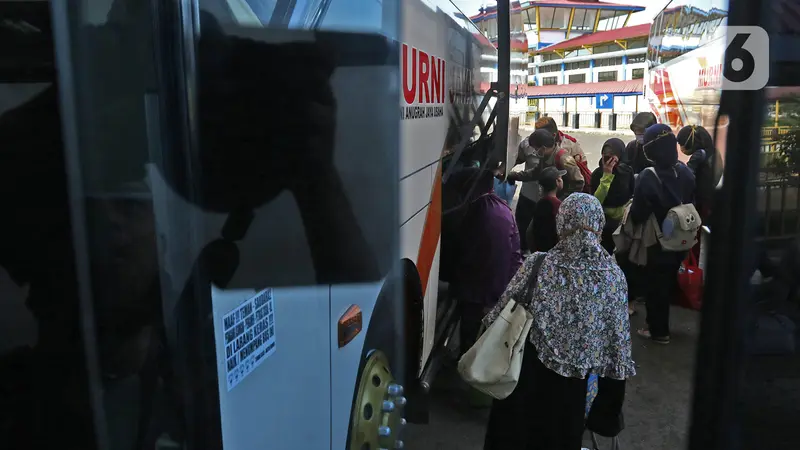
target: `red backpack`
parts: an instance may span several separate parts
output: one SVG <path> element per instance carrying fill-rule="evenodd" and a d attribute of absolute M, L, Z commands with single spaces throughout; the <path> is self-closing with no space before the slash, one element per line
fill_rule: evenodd
<path fill-rule="evenodd" d="M 581 174 L 584 179 L 584 187 L 583 192 L 591 195 L 593 193 L 591 189 L 591 179 L 592 173 L 589 169 L 586 160 L 575 160 Z M 555 158 L 556 166 L 559 170 L 565 170 L 562 162 L 564 154 L 568 152 L 567 149 L 558 149 L 558 151 Z"/>

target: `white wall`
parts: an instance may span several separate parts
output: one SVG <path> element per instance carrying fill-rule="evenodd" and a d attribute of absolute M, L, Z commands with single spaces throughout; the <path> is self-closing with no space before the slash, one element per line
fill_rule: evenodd
<path fill-rule="evenodd" d="M 556 114 L 560 114 L 565 111 L 570 112 L 590 113 L 597 112 L 594 95 L 590 97 L 566 98 L 555 98 L 539 99 L 539 110 L 552 116 Z M 614 97 L 613 113 L 626 113 L 646 111 L 648 110 L 646 101 L 642 95 L 619 95 Z M 604 109 L 600 112 L 607 113 L 611 113 L 612 109 Z"/>
<path fill-rule="evenodd" d="M 614 101 L 614 111 L 619 113 L 624 112 L 637 112 L 648 111 L 649 109 L 643 95 L 634 96 L 630 95 L 628 96 L 615 96 Z"/>
<path fill-rule="evenodd" d="M 541 31 L 541 42 L 546 43 L 550 43 L 550 44 L 562 42 L 566 39 L 566 33 L 563 31 Z M 570 37 L 576 37 L 571 35 Z"/>
<path fill-rule="evenodd" d="M 646 69 L 646 63 L 636 63 L 633 64 L 609 66 L 570 70 L 564 71 L 564 77 L 562 82 L 561 71 L 540 73 L 528 78 L 532 80 L 535 79 L 538 85 L 543 85 L 543 78 L 555 76 L 558 78 L 558 84 L 568 84 L 569 75 L 584 73 L 587 74 L 586 82 L 598 82 L 600 72 L 617 71 L 617 81 L 633 79 L 632 74 L 634 69 Z"/>

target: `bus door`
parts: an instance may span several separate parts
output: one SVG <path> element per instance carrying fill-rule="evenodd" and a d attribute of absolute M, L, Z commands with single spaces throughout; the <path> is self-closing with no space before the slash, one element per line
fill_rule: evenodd
<path fill-rule="evenodd" d="M 769 71 L 768 89 L 746 90 L 728 90 L 723 86 L 718 122 L 729 118 L 724 178 L 714 200 L 707 274 L 697 358 L 689 449 L 780 449 L 797 447 L 797 418 L 800 414 L 800 302 L 797 280 L 800 230 L 800 190 L 798 158 L 797 98 L 781 101 L 782 113 L 768 108 L 765 90 L 794 91 L 797 87 L 798 60 L 796 51 L 800 22 L 795 1 L 729 0 L 728 41 L 724 62 L 725 78 L 741 82 Z M 787 133 L 775 141 L 780 156 L 770 164 L 761 154 L 763 127 L 773 127 L 775 122 L 788 127 Z M 758 43 L 756 33 L 745 30 L 732 30 L 731 26 L 761 26 L 769 32 L 769 52 L 758 46 L 740 45 L 750 39 Z M 780 230 L 780 233 L 764 233 L 768 230 Z"/>
<path fill-rule="evenodd" d="M 401 386 L 403 311 L 394 277 L 397 259 L 397 49 L 378 31 L 397 25 L 394 1 L 369 13 L 370 26 L 324 31 L 316 27 L 332 2 L 264 2 L 253 0 L 150 2 L 129 0 L 51 3 L 68 201 L 77 282 L 89 371 L 96 375 L 90 390 L 99 449 L 392 448 L 400 438 L 404 399 Z"/>

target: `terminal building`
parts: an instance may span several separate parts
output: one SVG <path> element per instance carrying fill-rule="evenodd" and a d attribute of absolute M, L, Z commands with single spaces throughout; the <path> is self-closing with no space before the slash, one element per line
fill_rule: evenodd
<path fill-rule="evenodd" d="M 552 116 L 563 126 L 571 123 L 576 115 L 586 126 L 593 126 L 597 117 L 606 125 L 608 118 L 596 112 L 629 113 L 646 109 L 641 99 L 649 25 L 626 27 L 632 14 L 645 10 L 642 6 L 602 2 L 598 0 L 532 0 L 512 3 L 512 34 L 517 31 L 524 35 L 528 50 L 525 73 L 527 101 L 523 121 L 532 122 L 543 113 Z M 496 5 L 479 9 L 479 14 L 469 17 L 493 43 L 497 34 Z"/>
<path fill-rule="evenodd" d="M 529 67 L 528 86 L 528 122 L 541 115 L 551 115 L 561 126 L 608 128 L 612 113 L 616 115 L 619 124 L 629 123 L 635 113 L 649 110 L 643 96 L 643 84 L 645 79 L 647 46 L 650 24 L 645 24 L 584 35 L 545 47 L 535 52 Z"/>

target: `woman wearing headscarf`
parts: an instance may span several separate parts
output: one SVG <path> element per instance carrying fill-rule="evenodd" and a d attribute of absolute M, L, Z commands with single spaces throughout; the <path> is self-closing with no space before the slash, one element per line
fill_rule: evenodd
<path fill-rule="evenodd" d="M 704 127 L 692 125 L 681 128 L 677 135 L 677 140 L 682 152 L 690 158 L 687 165 L 694 174 L 696 180 L 695 203 L 703 221 L 707 221 L 711 211 L 711 206 L 715 189 L 723 174 L 723 161 L 718 155 L 713 143 L 713 139 L 708 131 Z"/>
<path fill-rule="evenodd" d="M 589 428 L 603 435 L 615 435 L 622 429 L 619 421 L 624 395 L 625 380 L 636 374 L 632 359 L 625 279 L 621 269 L 600 244 L 599 237 L 604 227 L 605 219 L 602 207 L 595 197 L 582 193 L 574 193 L 563 201 L 556 220 L 560 240 L 548 253 L 535 253 L 528 258 L 513 278 L 497 305 L 484 319 L 484 324 L 490 325 L 510 299 L 520 300 L 532 276 L 538 277 L 530 304 L 524 305 L 532 312 L 534 320 L 524 354 L 518 385 L 509 397 L 493 402 L 483 450 L 579 450 L 582 446 L 582 438 L 586 424 L 584 420 L 588 376 L 593 373 L 600 377 L 598 394 L 589 417 Z M 537 275 L 533 271 L 539 257 L 544 257 Z"/>
<path fill-rule="evenodd" d="M 604 143 L 602 149 L 602 157 L 597 168 L 593 171 L 591 181 L 592 192 L 602 205 L 606 219 L 606 223 L 601 240 L 601 244 L 610 254 L 614 254 L 614 243 L 612 237 L 614 231 L 618 226 L 623 216 L 625 206 L 632 197 L 635 184 L 633 169 L 624 160 L 625 143 L 620 139 L 612 137 Z"/>
<path fill-rule="evenodd" d="M 635 134 L 635 139 L 627 144 L 625 152 L 626 156 L 626 161 L 633 169 L 635 174 L 638 174 L 648 167 L 652 165 L 645 155 L 642 148 L 644 141 L 644 136 L 646 129 L 657 123 L 655 115 L 649 112 L 641 112 L 635 116 L 630 126 L 631 131 Z"/>
<path fill-rule="evenodd" d="M 669 126 L 657 123 L 646 130 L 643 148 L 645 156 L 653 163 L 653 170 L 645 170 L 638 177 L 629 216 L 634 225 L 644 224 L 653 214 L 659 227 L 663 222 L 669 210 L 675 206 L 694 202 L 695 178 L 691 170 L 677 159 L 677 139 Z M 643 271 L 643 283 L 646 287 L 646 304 L 648 328 L 638 330 L 638 334 L 657 343 L 666 344 L 670 341 L 669 324 L 670 304 L 677 287 L 677 270 L 687 253 L 666 251 L 657 243 L 647 248 L 647 262 Z"/>
<path fill-rule="evenodd" d="M 610 254 L 614 255 L 615 249 L 613 234 L 622 220 L 626 205 L 633 196 L 635 184 L 635 175 L 632 168 L 624 161 L 625 144 L 621 139 L 611 138 L 606 141 L 602 148 L 602 156 L 597 169 L 592 173 L 591 186 L 595 196 L 601 202 L 605 214 L 606 222 L 601 239 L 601 244 Z M 627 253 L 616 256 L 617 260 L 625 275 L 628 288 L 629 302 L 629 314 L 633 315 L 636 311 L 632 301 L 639 296 L 640 267 L 630 262 Z"/>

